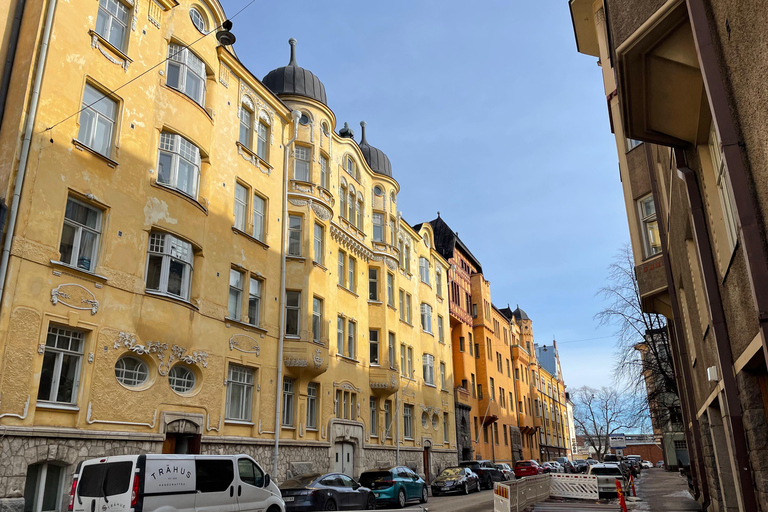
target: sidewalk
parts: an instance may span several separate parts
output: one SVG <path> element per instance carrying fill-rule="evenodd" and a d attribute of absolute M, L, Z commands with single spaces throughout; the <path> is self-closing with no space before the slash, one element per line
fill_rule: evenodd
<path fill-rule="evenodd" d="M 683 477 L 676 473 L 669 472 L 656 468 L 642 471 L 642 477 L 636 481 L 637 494 L 641 501 L 628 503 L 632 512 L 677 512 L 700 511 L 700 506 L 692 497 L 688 489 L 687 482 Z"/>

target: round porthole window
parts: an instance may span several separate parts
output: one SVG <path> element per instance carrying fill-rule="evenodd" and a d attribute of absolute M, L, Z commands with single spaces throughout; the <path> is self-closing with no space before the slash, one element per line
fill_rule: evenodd
<path fill-rule="evenodd" d="M 422 426 L 426 428 L 428 424 L 429 418 L 427 413 L 423 411 L 422 416 Z"/>
<path fill-rule="evenodd" d="M 207 28 L 205 19 L 201 12 L 195 7 L 191 7 L 189 11 L 190 17 L 193 24 L 202 34 L 207 34 Z"/>
<path fill-rule="evenodd" d="M 189 368 L 183 365 L 176 365 L 169 371 L 168 378 L 170 387 L 176 392 L 182 394 L 190 392 L 194 388 L 196 380 L 194 372 Z"/>
<path fill-rule="evenodd" d="M 148 366 L 145 362 L 138 358 L 130 356 L 126 356 L 119 358 L 115 365 L 115 374 L 118 381 L 123 385 L 127 387 L 139 387 L 148 381 L 149 377 L 149 370 Z"/>
<path fill-rule="evenodd" d="M 432 416 L 432 425 L 435 430 L 436 428 L 437 430 L 439 422 L 438 417 L 436 414 Z"/>
<path fill-rule="evenodd" d="M 384 195 L 384 193 L 383 189 L 379 186 L 378 185 L 374 187 L 374 193 L 375 195 L 380 197 Z"/>
<path fill-rule="evenodd" d="M 308 115 L 307 114 L 302 112 L 300 117 L 299 119 L 299 123 L 302 125 L 307 125 L 310 123 L 310 119 Z"/>

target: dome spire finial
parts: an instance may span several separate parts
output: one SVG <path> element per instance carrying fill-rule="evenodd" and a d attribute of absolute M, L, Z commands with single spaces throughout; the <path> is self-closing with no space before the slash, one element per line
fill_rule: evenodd
<path fill-rule="evenodd" d="M 297 42 L 298 41 L 294 38 L 290 38 L 289 40 L 289 44 L 291 48 L 290 53 L 290 60 L 288 66 L 297 66 L 296 58 L 295 49 Z"/>
<path fill-rule="evenodd" d="M 368 144 L 366 137 L 366 128 L 367 124 L 365 121 L 361 121 L 360 124 L 362 132 L 361 137 L 361 145 L 364 144 Z"/>

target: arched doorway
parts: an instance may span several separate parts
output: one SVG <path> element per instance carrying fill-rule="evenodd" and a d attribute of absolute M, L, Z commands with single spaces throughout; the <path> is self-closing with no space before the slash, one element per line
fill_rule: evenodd
<path fill-rule="evenodd" d="M 53 463 L 44 462 L 28 466 L 27 471 L 24 493 L 24 512 L 57 512 L 61 510 L 62 488 L 64 476 L 66 472 L 64 466 Z"/>
<path fill-rule="evenodd" d="M 168 454 L 201 454 L 201 435 L 199 426 L 192 422 L 186 419 L 179 419 L 168 423 L 166 430 L 166 438 L 163 444 L 163 453 Z"/>

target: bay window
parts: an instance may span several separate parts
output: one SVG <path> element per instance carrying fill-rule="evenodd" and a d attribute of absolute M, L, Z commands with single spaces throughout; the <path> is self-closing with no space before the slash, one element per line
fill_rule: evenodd
<path fill-rule="evenodd" d="M 204 62 L 186 47 L 176 44 L 169 44 L 166 77 L 166 85 L 181 92 L 190 98 L 202 107 L 204 107 L 206 74 Z"/>
<path fill-rule="evenodd" d="M 178 135 L 163 131 L 160 136 L 158 163 L 157 183 L 169 186 L 197 200 L 200 175 L 201 156 L 199 148 L 190 141 Z"/>
<path fill-rule="evenodd" d="M 285 306 L 286 310 L 285 335 L 290 336 L 298 337 L 300 333 L 301 296 L 301 292 L 297 291 L 286 291 L 286 302 Z"/>
<path fill-rule="evenodd" d="M 434 356 L 427 354 L 423 354 L 423 377 L 425 384 L 434 385 Z"/>
<path fill-rule="evenodd" d="M 311 152 L 310 148 L 303 146 L 295 146 L 294 153 L 294 180 L 309 182 L 310 180 L 310 170 Z"/>
<path fill-rule="evenodd" d="M 190 291 L 193 266 L 193 250 L 191 244 L 172 235 L 160 232 L 153 232 L 150 234 L 146 270 L 146 290 L 165 294 L 188 300 Z"/>
<path fill-rule="evenodd" d="M 63 263 L 88 271 L 92 271 L 96 265 L 101 225 L 102 212 L 84 203 L 69 197 L 66 205 L 60 245 L 60 258 Z"/>
<path fill-rule="evenodd" d="M 661 252 L 661 244 L 655 207 L 654 200 L 652 195 L 648 195 L 638 201 L 638 205 L 640 213 L 645 257 L 649 258 Z"/>

